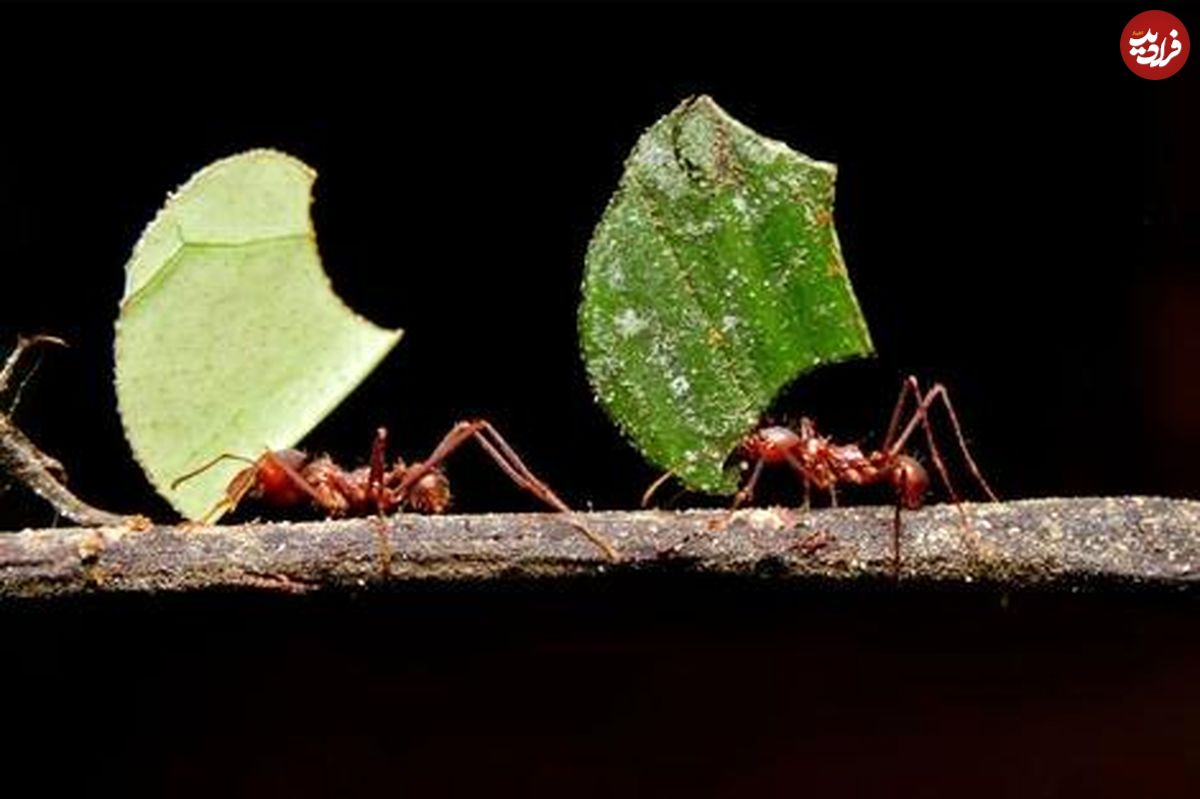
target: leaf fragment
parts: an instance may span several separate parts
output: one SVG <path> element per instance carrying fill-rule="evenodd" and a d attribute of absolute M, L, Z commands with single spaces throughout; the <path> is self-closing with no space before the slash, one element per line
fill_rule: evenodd
<path fill-rule="evenodd" d="M 293 446 L 366 377 L 398 341 L 403 331 L 383 329 L 352 312 L 334 293 L 321 264 L 309 211 L 315 172 L 297 158 L 266 149 L 246 152 L 209 164 L 172 195 L 141 236 L 126 267 L 126 285 L 116 326 L 116 388 L 123 427 L 136 458 L 159 493 L 187 518 L 198 519 L 220 499 L 229 480 L 245 464 L 223 463 L 171 489 L 172 481 L 223 451 L 252 458 L 265 450 Z"/>
<path fill-rule="evenodd" d="M 588 250 L 579 323 L 581 346 L 590 381 L 600 402 L 649 461 L 675 474 L 691 489 L 724 495 L 736 491 L 738 475 L 725 464 L 741 439 L 752 430 L 777 393 L 800 374 L 821 364 L 872 353 L 872 344 L 841 255 L 832 217 L 836 167 L 807 157 L 738 123 L 706 95 L 687 99 L 643 134 L 626 161 L 624 174 L 595 231 Z"/>

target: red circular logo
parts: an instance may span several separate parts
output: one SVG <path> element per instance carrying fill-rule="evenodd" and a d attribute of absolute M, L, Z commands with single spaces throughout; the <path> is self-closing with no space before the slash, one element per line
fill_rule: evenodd
<path fill-rule="evenodd" d="M 1152 80 L 1165 79 L 1177 73 L 1186 61 L 1190 50 L 1190 42 L 1187 30 L 1178 18 L 1164 11 L 1153 10 L 1140 13 L 1131 19 L 1124 27 L 1120 43 L 1122 56 L 1127 66 L 1140 77 Z"/>

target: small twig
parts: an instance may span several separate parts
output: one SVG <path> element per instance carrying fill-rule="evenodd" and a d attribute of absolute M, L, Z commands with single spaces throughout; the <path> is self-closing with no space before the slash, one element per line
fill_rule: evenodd
<path fill-rule="evenodd" d="M 44 455 L 5 415 L 0 415 L 0 469 L 26 485 L 32 491 L 47 501 L 61 515 L 80 525 L 87 526 L 103 526 L 124 524 L 128 521 L 128 517 L 99 509 L 78 498 L 59 481 L 51 471 L 57 462 Z"/>
<path fill-rule="evenodd" d="M 59 461 L 42 452 L 15 424 L 7 413 L 0 412 L 0 471 L 12 476 L 48 502 L 61 515 L 80 525 L 89 526 L 103 526 L 127 524 L 137 519 L 98 509 L 75 496 L 65 485 L 65 471 Z M 7 358 L 0 372 L 0 395 L 7 391 L 22 355 L 32 347 L 43 344 L 66 345 L 60 338 L 44 335 L 19 337 L 16 346 Z"/>

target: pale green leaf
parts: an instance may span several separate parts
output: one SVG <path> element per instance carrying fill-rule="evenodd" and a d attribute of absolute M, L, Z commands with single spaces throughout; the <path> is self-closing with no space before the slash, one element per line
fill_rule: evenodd
<path fill-rule="evenodd" d="M 706 96 L 686 100 L 642 135 L 626 162 L 623 177 L 596 230 L 588 250 L 579 320 L 581 344 L 589 376 L 600 402 L 650 461 L 676 474 L 689 488 L 725 494 L 736 490 L 737 476 L 725 467 L 729 454 L 757 423 L 780 389 L 800 374 L 820 364 L 871 353 L 871 340 L 847 275 L 832 220 L 836 167 L 803 156 L 780 142 L 764 138 L 732 118 Z"/>
<path fill-rule="evenodd" d="M 223 451 L 255 458 L 261 451 L 294 445 L 364 379 L 398 341 L 402 331 L 382 329 L 349 310 L 334 293 L 321 264 L 309 211 L 315 172 L 297 159 L 275 151 L 256 150 L 224 159 L 207 166 L 170 197 L 140 239 L 127 266 L 126 287 L 116 328 L 116 386 L 122 422 L 132 449 L 155 488 L 188 518 L 199 518 L 220 499 L 231 476 L 244 465 L 227 462 L 170 490 L 170 482 Z"/>

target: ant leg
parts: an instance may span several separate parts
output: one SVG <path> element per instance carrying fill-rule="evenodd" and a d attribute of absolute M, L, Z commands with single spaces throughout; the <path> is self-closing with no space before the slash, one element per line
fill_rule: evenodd
<path fill-rule="evenodd" d="M 964 529 L 970 542 L 977 550 L 983 546 L 983 541 L 971 525 L 965 509 L 952 483 L 936 442 L 929 419 L 929 410 L 935 401 L 940 399 L 947 412 L 961 452 L 970 472 L 992 502 L 998 501 L 997 497 L 982 475 L 970 452 L 946 388 L 941 384 L 935 384 L 920 400 L 917 407 L 904 431 L 888 452 L 893 455 L 897 454 L 919 423 L 923 429 L 930 454 L 941 479 L 957 509 Z M 911 375 L 905 382 L 913 386 L 913 390 L 920 396 L 919 385 L 915 377 Z M 897 517 L 895 525 L 896 546 L 898 546 L 900 509 L 897 503 Z"/>
<path fill-rule="evenodd" d="M 643 494 L 641 500 L 641 508 L 648 508 L 653 495 L 674 475 L 672 471 L 666 471 L 660 477 L 656 478 Z"/>
<path fill-rule="evenodd" d="M 905 391 L 910 389 L 917 400 L 917 406 L 900 436 L 895 440 L 888 453 L 897 456 L 919 424 L 922 429 L 930 455 L 940 479 L 957 510 L 965 534 L 974 546 L 978 546 L 979 537 L 971 525 L 965 509 L 951 479 L 936 442 L 928 416 L 929 407 L 937 396 L 936 391 L 941 388 L 941 395 L 945 397 L 945 388 L 938 384 L 922 397 L 919 382 L 915 376 L 910 375 L 905 379 L 901 394 L 901 403 L 905 397 Z M 893 528 L 893 569 L 898 576 L 901 527 L 900 516 L 900 502 L 898 497 Z"/>
<path fill-rule="evenodd" d="M 380 548 L 379 556 L 381 574 L 385 579 L 389 576 L 393 551 L 388 535 L 388 526 L 385 516 L 388 509 L 389 494 L 384 483 L 386 478 L 386 452 L 388 433 L 386 428 L 381 426 L 377 430 L 372 446 L 366 496 L 368 502 L 375 506 L 376 513 L 371 522 L 371 526 L 377 537 Z"/>
<path fill-rule="evenodd" d="M 379 516 L 383 516 L 385 512 L 385 495 L 384 486 L 386 463 L 387 430 L 383 427 L 378 427 L 371 449 L 369 476 L 367 486 L 367 501 L 374 505 Z"/>
<path fill-rule="evenodd" d="M 969 470 L 991 501 L 998 502 L 998 497 L 987 482 L 973 458 L 969 450 L 956 413 L 944 386 L 937 383 L 926 398 L 926 403 L 932 403 L 935 394 L 940 398 L 950 420 L 961 452 Z"/>
<path fill-rule="evenodd" d="M 409 469 L 397 489 L 403 495 L 420 479 L 437 467 L 466 441 L 474 438 L 504 473 L 520 487 L 528 491 L 558 511 L 571 512 L 570 508 L 543 482 L 534 475 L 496 430 L 486 420 L 477 420 L 470 422 L 460 422 L 447 434 L 427 459 Z"/>
<path fill-rule="evenodd" d="M 446 434 L 433 451 L 424 461 L 415 463 L 405 471 L 396 487 L 396 495 L 402 501 L 407 498 L 408 492 L 417 482 L 435 469 L 467 440 L 477 433 L 478 423 L 459 422 Z"/>
<path fill-rule="evenodd" d="M 483 419 L 457 423 L 435 449 L 428 459 L 410 468 L 397 488 L 397 496 L 403 498 L 416 482 L 442 463 L 445 459 L 466 441 L 473 438 L 507 476 L 516 484 L 556 510 L 571 515 L 575 512 L 554 493 L 551 488 L 532 473 L 513 449 L 490 423 Z M 592 531 L 582 523 L 572 519 L 571 524 L 579 530 L 611 560 L 620 560 L 617 552 L 607 540 Z"/>
<path fill-rule="evenodd" d="M 752 498 L 756 487 L 764 468 L 764 460 L 760 458 L 755 463 L 752 469 L 751 474 L 746 483 L 736 494 L 729 510 L 733 511 Z"/>
<path fill-rule="evenodd" d="M 811 481 L 807 470 L 804 465 L 794 454 L 788 452 L 784 454 L 787 462 L 800 478 L 803 488 L 803 508 L 806 513 L 811 510 Z M 809 420 L 803 420 L 804 423 Z"/>
<path fill-rule="evenodd" d="M 893 578 L 899 579 L 900 573 L 900 546 L 902 525 L 901 522 L 901 504 L 898 500 L 895 505 L 893 524 L 892 549 L 892 566 Z"/>
<path fill-rule="evenodd" d="M 916 377 L 911 375 L 905 379 L 904 387 L 911 389 L 917 399 L 917 406 L 903 432 L 895 441 L 889 451 L 890 455 L 897 455 L 919 424 L 923 432 L 932 459 L 940 478 L 952 501 L 961 509 L 961 501 L 950 477 L 937 445 L 928 416 L 928 408 L 936 396 L 934 392 L 941 387 L 939 384 L 923 397 Z"/>
<path fill-rule="evenodd" d="M 533 494 L 547 504 L 562 512 L 572 512 L 569 506 L 552 491 L 550 487 L 532 473 L 517 454 L 492 425 L 485 420 L 478 420 L 479 427 L 474 436 L 480 445 L 506 474 L 521 487 Z"/>
<path fill-rule="evenodd" d="M 928 419 L 929 408 L 940 398 L 950 420 L 961 453 L 970 472 L 992 502 L 1000 501 L 982 474 L 970 452 L 957 416 L 946 389 L 943 384 L 935 384 L 919 403 L 904 431 L 888 450 L 889 454 L 897 455 L 919 422 L 923 427 L 933 460 L 949 492 L 957 500 L 954 490 L 949 481 L 947 471 L 938 451 Z M 906 385 L 911 384 L 919 397 L 919 387 L 915 377 L 911 376 L 906 380 Z"/>
<path fill-rule="evenodd" d="M 921 391 L 916 377 L 910 375 L 903 380 L 881 448 L 883 450 L 891 450 L 902 417 L 906 401 L 911 394 L 918 406 L 921 401 Z"/>
<path fill-rule="evenodd" d="M 559 511 L 573 516 L 573 511 L 542 481 L 531 472 L 518 455 L 493 426 L 485 420 L 478 420 L 479 429 L 474 435 L 475 439 L 505 473 L 519 485 Z M 570 523 L 574 526 L 610 559 L 615 562 L 621 558 L 608 540 L 591 530 L 583 523 L 572 518 Z"/>
<path fill-rule="evenodd" d="M 730 523 L 735 513 L 742 504 L 751 500 L 756 487 L 764 468 L 764 460 L 760 458 L 755 461 L 750 475 L 743 487 L 738 490 L 725 516 L 710 525 L 710 529 L 718 531 L 724 531 Z"/>

